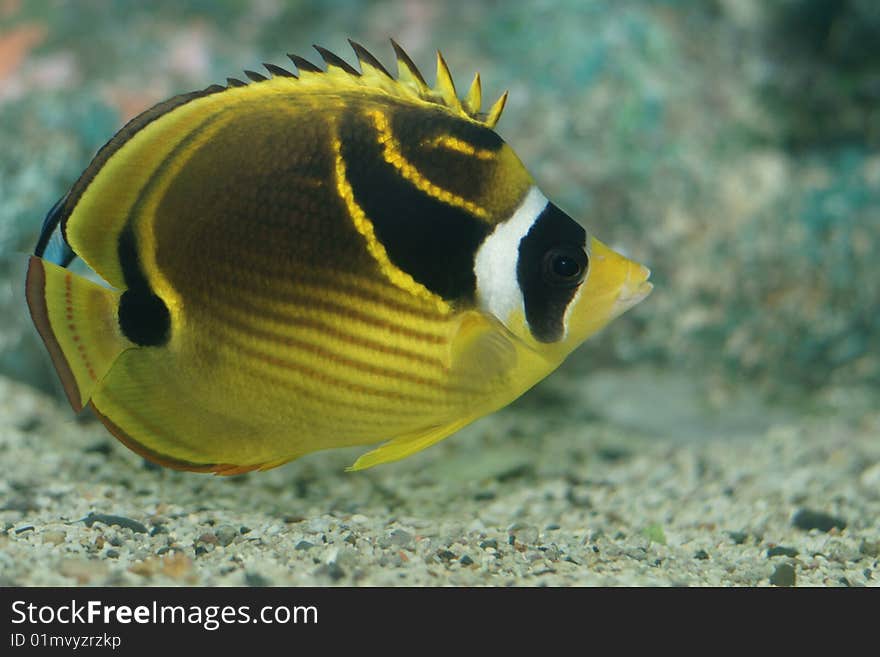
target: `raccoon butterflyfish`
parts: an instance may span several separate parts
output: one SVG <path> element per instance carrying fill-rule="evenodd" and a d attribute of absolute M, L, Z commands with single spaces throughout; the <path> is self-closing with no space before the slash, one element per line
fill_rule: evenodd
<path fill-rule="evenodd" d="M 89 405 L 117 439 L 146 458 L 173 468 L 229 474 L 274 467 L 316 450 L 387 442 L 357 459 L 352 470 L 396 460 L 430 446 L 478 418 L 507 405 L 554 370 L 578 344 L 650 293 L 649 270 L 606 247 L 544 196 L 510 146 L 494 130 L 508 94 L 482 112 L 479 74 L 461 100 L 439 52 L 435 87 L 430 87 L 406 53 L 392 40 L 399 72 L 395 79 L 364 47 L 352 42 L 360 70 L 319 46 L 325 69 L 291 54 L 297 73 L 266 63 L 268 75 L 246 70 L 250 83 L 236 79 L 166 100 L 131 120 L 98 153 L 70 190 L 48 213 L 26 277 L 29 310 L 75 411 Z M 104 285 L 66 269 L 79 256 Z"/>

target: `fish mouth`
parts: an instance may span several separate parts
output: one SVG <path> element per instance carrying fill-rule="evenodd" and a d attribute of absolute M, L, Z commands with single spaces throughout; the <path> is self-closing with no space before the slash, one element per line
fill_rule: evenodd
<path fill-rule="evenodd" d="M 653 285 L 649 280 L 651 273 L 649 268 L 641 264 L 633 263 L 628 269 L 626 277 L 621 287 L 617 298 L 614 303 L 612 310 L 612 315 L 617 316 L 636 305 L 647 297 L 653 289 Z"/>

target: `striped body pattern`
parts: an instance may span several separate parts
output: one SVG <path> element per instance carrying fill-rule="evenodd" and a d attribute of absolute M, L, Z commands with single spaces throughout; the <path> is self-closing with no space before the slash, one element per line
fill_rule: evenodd
<path fill-rule="evenodd" d="M 509 145 L 494 130 L 507 94 L 483 114 L 478 75 L 463 101 L 439 53 L 437 84 L 432 89 L 403 50 L 393 42 L 399 64 L 396 80 L 362 47 L 352 42 L 361 70 L 319 47 L 326 71 L 295 55 L 297 74 L 266 64 L 271 78 L 248 70 L 249 85 L 239 80 L 170 99 L 132 120 L 101 150 L 70 191 L 50 212 L 28 271 L 27 296 L 32 315 L 75 410 L 90 404 L 114 436 L 144 456 L 170 467 L 227 474 L 272 467 L 319 449 L 388 442 L 357 460 L 356 469 L 402 458 L 442 439 L 477 418 L 506 405 L 552 371 L 579 342 L 650 292 L 647 270 L 608 249 L 544 197 Z M 65 269 L 79 256 L 107 285 L 98 285 Z"/>

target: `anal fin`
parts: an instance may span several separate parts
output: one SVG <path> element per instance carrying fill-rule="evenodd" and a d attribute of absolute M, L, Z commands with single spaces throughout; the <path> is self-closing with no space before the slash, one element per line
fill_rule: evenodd
<path fill-rule="evenodd" d="M 434 426 L 422 431 L 397 437 L 366 453 L 359 457 L 352 466 L 348 467 L 345 471 L 354 471 L 361 470 L 385 463 L 396 461 L 402 459 L 426 448 L 438 442 L 467 425 L 476 418 L 471 416 L 444 425 Z"/>

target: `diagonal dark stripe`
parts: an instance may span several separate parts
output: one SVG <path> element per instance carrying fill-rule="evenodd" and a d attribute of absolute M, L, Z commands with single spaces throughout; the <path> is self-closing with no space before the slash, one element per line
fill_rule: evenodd
<path fill-rule="evenodd" d="M 376 234 L 393 264 L 409 274 L 417 281 L 433 292 L 450 301 L 473 301 L 476 289 L 476 280 L 473 268 L 474 254 L 488 233 L 491 226 L 464 210 L 449 205 L 421 191 L 401 176 L 395 168 L 384 160 L 382 147 L 376 138 L 376 129 L 368 118 L 353 112 L 346 112 L 340 124 L 341 153 L 346 166 L 346 176 L 358 203 L 372 223 Z"/>

